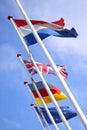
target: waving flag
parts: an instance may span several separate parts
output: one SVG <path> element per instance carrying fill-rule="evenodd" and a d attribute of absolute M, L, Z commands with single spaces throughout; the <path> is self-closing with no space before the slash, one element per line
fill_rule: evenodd
<path fill-rule="evenodd" d="M 64 107 L 60 107 L 66 119 L 68 120 L 77 116 L 77 113 L 69 108 L 68 106 L 62 106 Z M 54 119 L 56 123 L 58 123 L 62 122 L 62 121 L 55 107 L 50 107 L 52 108 L 48 108 Z M 40 109 L 43 113 L 45 118 L 50 126 L 51 124 L 52 126 L 52 123 L 44 107 L 40 107 Z M 40 116 L 41 120 L 43 120 L 42 116 L 41 115 L 36 106 L 34 106 L 35 109 L 39 116 Z"/>
<path fill-rule="evenodd" d="M 78 34 L 77 33 L 75 29 L 73 28 L 69 30 L 70 29 L 63 28 L 65 29 L 61 28 L 64 26 L 64 22 L 62 26 L 61 22 L 58 23 L 57 21 L 50 23 L 43 21 L 38 21 L 34 20 L 32 21 L 31 21 L 34 27 L 41 39 L 42 40 L 50 36 L 63 37 L 77 37 Z M 33 34 L 30 27 L 26 22 L 25 20 L 13 19 L 16 25 L 17 26 L 20 33 L 25 40 L 28 46 L 37 43 L 37 42 L 34 36 L 33 35 Z M 64 20 L 59 20 L 62 21 Z"/>
<path fill-rule="evenodd" d="M 42 97 L 45 102 L 45 103 L 49 103 L 52 102 L 52 101 L 49 96 L 42 82 L 36 82 L 36 85 Z M 56 87 L 48 83 L 47 83 L 54 97 L 57 101 L 60 100 L 65 99 L 67 96 L 61 91 Z M 38 105 L 41 105 L 42 103 L 33 85 L 34 84 L 28 84 L 28 85 L 31 90 L 31 92 L 32 92 L 35 99 Z"/>
<path fill-rule="evenodd" d="M 49 64 L 45 64 L 37 62 L 36 63 L 36 64 L 41 72 L 41 73 L 46 74 L 54 74 L 55 76 L 55 74 L 52 68 Z M 31 60 L 23 59 L 24 62 L 28 70 L 31 74 L 32 75 L 36 74 L 37 73 L 36 69 L 33 64 Z M 63 65 L 58 65 L 56 66 L 58 70 L 62 76 L 63 78 L 67 78 L 68 74 L 66 71 L 65 66 Z"/>

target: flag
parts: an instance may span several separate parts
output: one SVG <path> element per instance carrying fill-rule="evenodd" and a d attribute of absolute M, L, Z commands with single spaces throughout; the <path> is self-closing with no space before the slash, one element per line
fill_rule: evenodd
<path fill-rule="evenodd" d="M 72 110 L 67 106 L 64 106 L 60 107 L 60 108 L 64 115 L 67 120 L 68 120 L 77 116 L 77 113 L 73 110 Z M 57 111 L 55 107 L 50 107 L 52 108 L 48 108 L 54 119 L 56 123 L 58 123 L 62 122 L 61 118 Z M 44 107 L 40 107 L 40 109 L 43 114 L 49 125 L 52 125 L 52 123 Z M 41 120 L 43 120 L 42 116 L 41 115 L 36 106 L 34 106 L 35 109 L 39 116 L 40 116 Z"/>
<path fill-rule="evenodd" d="M 47 91 L 44 86 L 42 82 L 40 81 L 41 82 L 36 82 L 36 85 L 42 97 L 45 102 L 45 103 L 49 103 L 53 101 L 49 98 L 51 97 L 49 96 Z M 47 83 L 54 97 L 57 101 L 60 100 L 65 99 L 67 97 L 62 91 L 57 88 L 59 87 L 56 87 L 48 83 Z M 29 87 L 35 99 L 37 104 L 39 105 L 43 104 L 42 103 L 33 85 L 34 84 L 28 84 Z"/>
<path fill-rule="evenodd" d="M 36 65 L 37 65 L 39 69 L 42 74 L 54 74 L 55 76 L 55 73 L 52 68 L 49 64 L 45 64 L 37 62 L 36 61 Z M 24 62 L 27 68 L 31 75 L 33 75 L 37 73 L 37 71 L 34 65 L 31 60 L 23 59 Z M 65 66 L 63 65 L 56 65 L 57 68 L 63 78 L 67 78 L 68 74 L 66 71 Z"/>
<path fill-rule="evenodd" d="M 69 30 L 70 29 L 62 28 L 60 29 L 52 26 L 50 27 L 49 28 L 49 24 L 50 23 L 46 22 L 46 26 L 43 21 L 40 25 L 38 22 L 34 22 L 34 23 L 31 21 L 34 27 L 38 34 L 41 39 L 42 40 L 50 36 L 63 37 L 77 37 L 78 34 L 77 33 L 75 29 L 73 28 Z M 13 19 L 16 25 L 17 26 L 20 33 L 25 40 L 28 46 L 31 45 L 36 44 L 34 43 L 38 43 L 37 42 L 32 32 L 30 27 L 26 22 L 25 20 L 15 19 Z M 53 24 L 58 27 L 57 22 L 53 22 L 52 24 L 51 22 L 51 26 Z"/>

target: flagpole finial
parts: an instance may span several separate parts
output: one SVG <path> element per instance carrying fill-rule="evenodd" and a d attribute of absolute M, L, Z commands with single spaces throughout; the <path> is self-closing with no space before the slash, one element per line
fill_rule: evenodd
<path fill-rule="evenodd" d="M 28 84 L 28 82 L 26 81 L 24 81 L 24 84 Z"/>
<path fill-rule="evenodd" d="M 17 54 L 17 57 L 21 56 L 21 54 Z"/>
<path fill-rule="evenodd" d="M 35 105 L 32 103 L 29 105 L 32 107 Z"/>
<path fill-rule="evenodd" d="M 9 21 L 12 17 L 13 19 L 13 16 L 8 16 Z"/>

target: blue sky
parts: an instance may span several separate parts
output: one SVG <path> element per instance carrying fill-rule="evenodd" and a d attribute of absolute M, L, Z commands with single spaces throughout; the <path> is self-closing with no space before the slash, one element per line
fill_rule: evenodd
<path fill-rule="evenodd" d="M 16 56 L 17 53 L 21 53 L 24 58 L 29 58 L 15 30 L 10 21 L 7 20 L 8 15 L 12 15 L 16 18 L 23 18 L 23 17 L 15 1 L 16 0 L 1 0 L 0 3 L 0 62 L 1 60 L 0 69 L 0 129 L 3 130 L 39 130 L 43 130 L 33 110 L 30 106 L 33 100 L 27 88 L 23 83 L 26 79 L 30 84 L 30 81 L 20 61 Z M 39 19 L 49 21 L 53 21 L 61 18 L 62 16 L 65 20 L 65 27 L 70 28 L 74 27 L 77 31 L 79 35 L 76 39 L 70 38 L 65 38 L 49 37 L 43 41 L 48 51 L 51 55 L 56 64 L 62 64 L 66 65 L 66 68 L 68 73 L 68 77 L 66 81 L 70 89 L 74 95 L 77 101 L 85 115 L 87 118 L 87 86 L 86 88 L 87 82 L 86 76 L 87 70 L 87 36 L 87 31 L 86 27 L 87 23 L 87 14 L 86 16 L 87 8 L 87 1 L 75 0 L 72 1 L 68 0 L 45 0 L 43 1 L 39 0 L 35 0 L 29 1 L 19 0 L 25 9 L 30 19 Z M 34 56 L 36 61 L 45 63 L 49 63 L 41 49 L 38 44 L 29 47 Z M 79 129 L 80 130 L 85 130 L 78 116 L 68 121 L 73 130 Z M 65 93 L 66 93 L 58 80 L 55 75 L 44 75 L 44 78 L 46 78 L 46 81 L 51 83 L 57 86 Z M 70 108 L 75 109 L 68 98 L 58 102 L 60 106 L 64 106 L 68 105 Z M 60 129 L 66 130 L 66 129 L 63 123 L 57 124 Z M 36 81 L 41 81 L 38 75 L 33 76 Z M 48 106 L 53 106 L 53 104 L 49 104 Z M 52 126 L 52 130 L 54 129 Z"/>

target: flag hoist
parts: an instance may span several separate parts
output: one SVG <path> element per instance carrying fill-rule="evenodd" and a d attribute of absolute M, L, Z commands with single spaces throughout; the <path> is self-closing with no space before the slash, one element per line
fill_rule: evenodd
<path fill-rule="evenodd" d="M 49 61 L 51 65 L 59 80 L 66 91 L 68 96 L 72 103 L 78 114 L 78 115 L 80 118 L 85 128 L 87 129 L 87 120 L 85 116 L 80 107 L 75 99 L 68 86 L 62 77 L 57 69 L 55 64 L 53 60 L 45 47 L 37 33 L 32 24 L 29 18 L 21 5 L 19 1 L 20 0 L 15 0 L 21 11 L 25 18 L 27 23 L 30 27 L 34 36 L 36 40 L 39 44 L 44 52 Z M 66 127 L 67 125 L 66 124 L 68 123 L 65 123 Z M 55 104 L 56 106 L 56 103 L 54 100 Z M 57 105 L 56 107 L 58 108 Z"/>
<path fill-rule="evenodd" d="M 67 129 L 67 130 L 71 130 L 71 128 L 68 123 L 60 108 L 58 104 L 52 94 L 44 78 L 38 68 L 31 53 L 27 45 L 26 44 L 25 40 L 23 38 L 18 30 L 17 26 L 16 26 L 14 21 L 13 20 L 12 16 L 10 16 L 9 15 L 8 20 L 9 18 L 15 28 L 24 46 L 32 61 L 41 79 L 48 93 L 56 108 L 59 114 Z M 58 128 L 57 127 L 57 129 L 58 129 Z"/>

